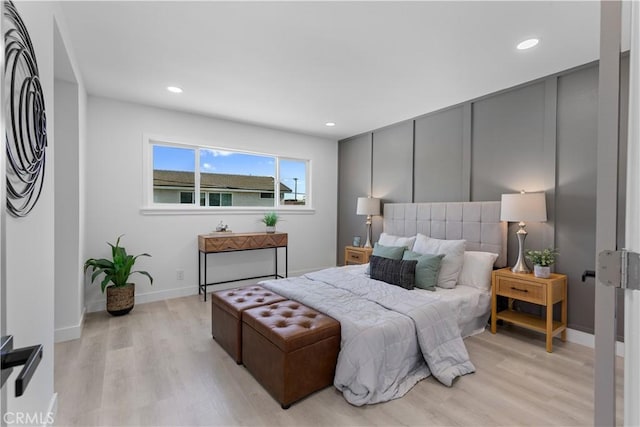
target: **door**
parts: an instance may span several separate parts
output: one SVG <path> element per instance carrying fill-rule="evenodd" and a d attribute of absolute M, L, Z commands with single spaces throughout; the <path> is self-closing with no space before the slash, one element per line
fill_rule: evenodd
<path fill-rule="evenodd" d="M 598 118 L 598 165 L 596 247 L 597 252 L 616 249 L 618 168 L 619 75 L 622 10 L 621 1 L 601 1 L 601 19 Z M 595 332 L 594 425 L 616 425 L 615 388 L 616 342 L 616 288 L 603 285 L 604 279 L 598 271 L 596 280 Z M 631 2 L 632 10 L 629 105 L 629 127 L 627 155 L 625 241 L 626 248 L 632 251 L 640 252 L 640 134 L 639 130 L 640 123 L 638 65 L 640 6 L 637 2 Z M 640 291 L 626 290 L 624 294 L 625 330 L 624 393 L 624 426 L 640 426 L 640 408 L 637 404 L 640 399 L 640 368 L 637 362 L 640 357 Z"/>

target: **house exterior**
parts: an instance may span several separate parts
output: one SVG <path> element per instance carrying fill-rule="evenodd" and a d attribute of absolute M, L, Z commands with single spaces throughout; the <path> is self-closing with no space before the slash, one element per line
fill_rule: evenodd
<path fill-rule="evenodd" d="M 200 206 L 274 206 L 275 189 L 274 182 L 274 177 L 262 176 L 210 173 L 200 173 Z M 154 203 L 169 203 L 190 204 L 194 203 L 195 174 L 193 172 L 181 171 L 153 170 L 153 197 Z M 280 182 L 280 199 L 283 203 L 288 194 L 293 194 L 292 189 Z"/>

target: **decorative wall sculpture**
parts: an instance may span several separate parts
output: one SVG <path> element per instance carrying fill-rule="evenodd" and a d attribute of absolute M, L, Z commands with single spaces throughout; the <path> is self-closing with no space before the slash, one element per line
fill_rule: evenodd
<path fill-rule="evenodd" d="M 5 97 L 3 101 L 6 119 L 7 189 L 7 210 L 15 217 L 25 217 L 35 206 L 41 194 L 45 170 L 45 158 L 47 142 L 47 133 L 45 105 L 35 54 L 28 32 L 12 1 L 4 1 L 4 17 L 5 69 L 4 79 Z"/>

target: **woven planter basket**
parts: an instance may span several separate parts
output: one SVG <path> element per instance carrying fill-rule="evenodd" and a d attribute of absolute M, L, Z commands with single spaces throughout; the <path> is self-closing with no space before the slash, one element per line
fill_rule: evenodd
<path fill-rule="evenodd" d="M 107 310 L 111 315 L 116 316 L 127 314 L 133 309 L 135 301 L 135 284 L 131 283 L 123 287 L 117 287 L 111 286 L 107 287 Z"/>

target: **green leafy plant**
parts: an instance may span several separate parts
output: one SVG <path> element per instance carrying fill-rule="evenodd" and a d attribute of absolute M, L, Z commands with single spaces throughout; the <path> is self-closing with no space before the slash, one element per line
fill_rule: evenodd
<path fill-rule="evenodd" d="M 553 248 L 546 248 L 541 251 L 539 250 L 530 250 L 526 251 L 525 257 L 535 265 L 539 265 L 544 267 L 552 265 L 555 263 L 555 257 L 559 255 L 558 249 Z"/>
<path fill-rule="evenodd" d="M 93 272 L 91 278 L 92 284 L 98 276 L 102 274 L 104 275 L 101 285 L 103 294 L 108 286 L 123 287 L 128 284 L 129 278 L 132 274 L 136 273 L 144 275 L 148 277 L 152 285 L 153 283 L 153 278 L 147 271 L 131 271 L 138 257 L 144 256 L 151 257 L 151 255 L 145 253 L 134 256 L 127 254 L 126 249 L 119 244 L 122 235 L 118 237 L 115 245 L 107 242 L 112 249 L 112 260 L 103 258 L 99 259 L 90 258 L 85 262 L 84 267 L 85 273 L 90 267 Z"/>
<path fill-rule="evenodd" d="M 270 212 L 265 214 L 261 221 L 262 222 L 267 226 L 275 226 L 279 220 L 279 216 L 274 212 Z"/>

